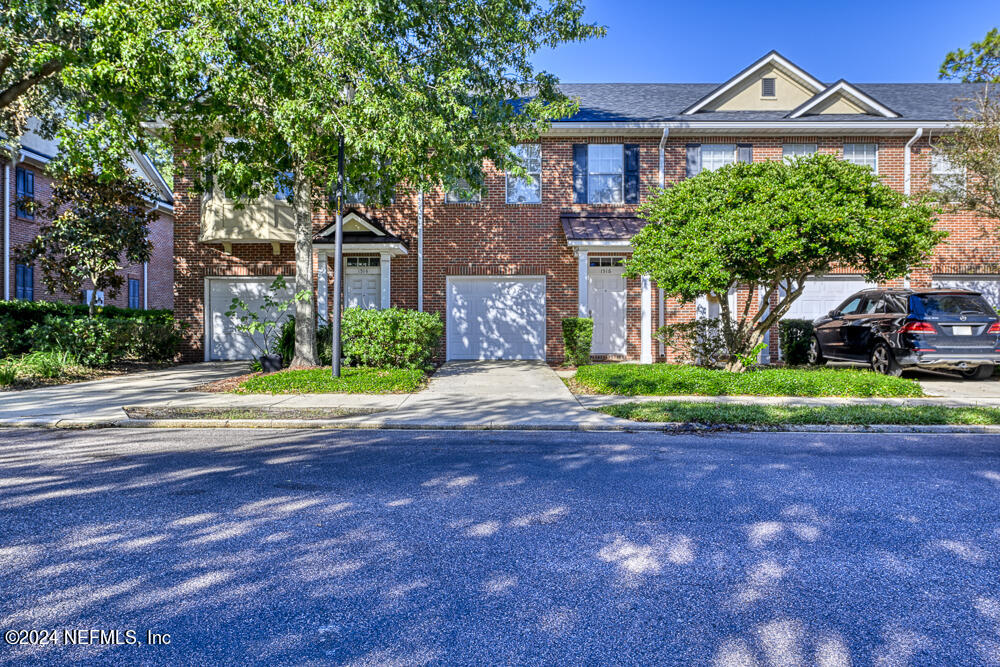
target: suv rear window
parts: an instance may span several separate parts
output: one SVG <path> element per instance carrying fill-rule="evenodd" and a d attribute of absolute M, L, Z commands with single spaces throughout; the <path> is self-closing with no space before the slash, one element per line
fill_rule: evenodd
<path fill-rule="evenodd" d="M 934 294 L 932 295 L 911 295 L 909 302 L 910 313 L 916 317 L 933 319 L 958 317 L 962 315 L 980 317 L 994 317 L 998 314 L 980 295 L 964 294 Z"/>

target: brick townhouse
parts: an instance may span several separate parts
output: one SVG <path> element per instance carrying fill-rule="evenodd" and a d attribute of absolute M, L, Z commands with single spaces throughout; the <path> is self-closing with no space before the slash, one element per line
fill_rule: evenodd
<path fill-rule="evenodd" d="M 30 241 L 37 235 L 41 221 L 17 203 L 26 198 L 45 203 L 51 195 L 51 179 L 46 172 L 47 165 L 58 152 L 58 144 L 29 131 L 22 139 L 18 159 L 12 164 L 0 155 L 0 178 L 3 184 L 3 300 L 58 301 L 70 303 L 83 303 L 95 296 L 91 285 L 86 284 L 80 294 L 52 293 L 44 286 L 41 273 L 34 266 L 19 263 L 15 257 L 17 247 Z M 154 249 L 149 263 L 127 266 L 119 272 L 126 281 L 115 297 L 97 292 L 98 302 L 125 308 L 152 309 L 173 307 L 173 194 L 155 166 L 146 156 L 135 152 L 131 166 L 133 171 L 152 185 L 157 197 L 149 204 L 159 213 L 149 232 Z"/>
<path fill-rule="evenodd" d="M 554 123 L 540 140 L 518 147 L 534 182 L 510 178 L 487 165 L 485 191 L 470 198 L 465 193 L 397 191 L 392 205 L 376 209 L 354 202 L 345 214 L 345 305 L 378 308 L 396 306 L 440 313 L 447 325 L 443 359 L 562 359 L 561 319 L 584 314 L 595 318 L 594 357 L 658 362 L 673 358 L 654 338 L 657 327 L 718 310 L 708 301 L 684 305 L 664 296 L 649 278 L 625 279 L 620 265 L 630 252 L 630 239 L 643 226 L 635 211 L 654 189 L 735 161 L 758 161 L 821 152 L 872 167 L 889 187 L 913 194 L 929 187 L 931 170 L 951 170 L 941 159 L 932 159 L 934 142 L 953 124 L 956 99 L 972 95 L 975 87 L 962 84 L 857 84 L 821 81 L 773 51 L 720 84 L 564 84 L 565 93 L 580 102 L 577 115 Z M 250 340 L 236 332 L 224 313 L 235 294 L 254 302 L 277 275 L 294 275 L 290 206 L 279 198 L 267 198 L 241 209 L 216 194 L 202 196 L 192 190 L 193 172 L 180 156 L 175 183 L 175 311 L 190 325 L 183 355 L 190 360 L 248 358 L 253 352 Z M 994 223 L 966 214 L 946 214 L 938 223 L 952 233 L 927 268 L 915 269 L 904 281 L 915 287 L 967 285 L 984 291 L 995 303 L 1000 292 L 1000 253 L 995 242 L 983 242 L 982 231 Z M 863 277 L 844 272 L 812 278 L 788 317 L 816 318 L 865 285 Z M 321 318 L 329 315 L 333 217 L 324 211 L 315 220 L 317 299 Z M 778 358 L 773 344 L 764 357 Z"/>

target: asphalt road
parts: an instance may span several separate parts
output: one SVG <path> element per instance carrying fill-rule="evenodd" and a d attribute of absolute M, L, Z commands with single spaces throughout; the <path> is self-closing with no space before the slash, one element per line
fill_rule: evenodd
<path fill-rule="evenodd" d="M 0 430 L 0 630 L 49 630 L 120 631 L 119 641 L 147 641 L 147 632 L 169 634 L 169 645 L 0 646 L 0 663 L 90 661 L 124 664 L 583 664 L 1000 664 L 1000 438 L 985 436 L 779 434 L 684 436 L 649 434 L 112 430 L 76 432 Z"/>

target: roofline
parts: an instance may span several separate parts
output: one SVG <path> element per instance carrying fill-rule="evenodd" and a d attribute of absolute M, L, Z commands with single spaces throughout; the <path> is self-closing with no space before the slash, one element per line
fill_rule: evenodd
<path fill-rule="evenodd" d="M 670 129 L 672 135 L 696 134 L 713 132 L 750 134 L 762 132 L 772 134 L 852 134 L 909 133 L 918 129 L 951 130 L 964 124 L 957 121 L 919 121 L 886 119 L 882 120 L 834 121 L 714 121 L 693 119 L 680 121 L 556 121 L 551 123 L 545 135 L 579 135 L 604 133 L 618 135 L 658 135 L 665 129 Z"/>
<path fill-rule="evenodd" d="M 766 64 L 774 62 L 813 89 L 815 95 L 821 92 L 826 88 L 824 84 L 800 67 L 796 65 L 775 50 L 772 50 L 719 86 L 713 91 L 682 111 L 682 115 L 688 115 L 696 113 L 709 103 L 722 95 L 753 72 Z"/>
<path fill-rule="evenodd" d="M 810 109 L 818 105 L 831 96 L 839 92 L 843 92 L 853 97 L 863 105 L 868 106 L 884 116 L 891 118 L 899 118 L 900 114 L 879 102 L 869 95 L 858 89 L 844 79 L 840 79 L 824 91 L 805 102 L 788 114 L 788 118 L 793 119 L 802 116 Z"/>

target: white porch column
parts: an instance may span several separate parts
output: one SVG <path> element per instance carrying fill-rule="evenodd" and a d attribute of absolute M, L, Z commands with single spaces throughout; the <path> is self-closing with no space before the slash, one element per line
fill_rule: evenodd
<path fill-rule="evenodd" d="M 391 254 L 387 252 L 380 253 L 381 283 L 381 309 L 387 309 L 391 307 Z"/>
<path fill-rule="evenodd" d="M 329 290 L 328 281 L 328 260 L 326 251 L 320 250 L 317 253 L 318 268 L 317 266 L 317 316 L 318 324 L 322 326 L 326 324 L 328 320 L 328 294 Z"/>
<path fill-rule="evenodd" d="M 652 305 L 651 282 L 650 277 L 647 273 L 641 276 L 641 321 L 640 344 L 640 363 L 648 364 L 652 362 L 652 337 L 651 333 L 652 323 Z"/>
<path fill-rule="evenodd" d="M 589 255 L 587 251 L 581 250 L 577 250 L 578 262 L 578 289 L 579 317 L 589 317 L 588 289 L 588 283 Z"/>

